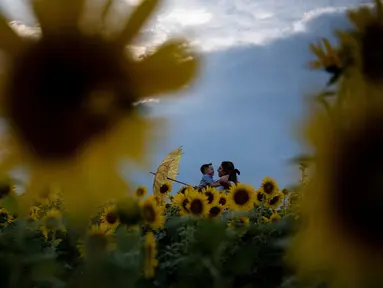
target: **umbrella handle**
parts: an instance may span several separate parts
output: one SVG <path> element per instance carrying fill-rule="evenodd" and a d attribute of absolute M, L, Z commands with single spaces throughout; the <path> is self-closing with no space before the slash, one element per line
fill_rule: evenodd
<path fill-rule="evenodd" d="M 192 186 L 188 184 L 174 179 L 167 177 L 167 179 L 173 182 L 175 182 L 183 185 L 190 186 Z M 149 171 L 150 174 L 155 175 L 156 175 L 156 173 L 150 172 Z"/>

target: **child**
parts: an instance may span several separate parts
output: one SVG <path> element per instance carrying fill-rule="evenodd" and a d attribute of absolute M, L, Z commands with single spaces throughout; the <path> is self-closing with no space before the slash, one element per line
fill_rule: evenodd
<path fill-rule="evenodd" d="M 215 182 L 213 178 L 214 173 L 214 169 L 211 162 L 208 164 L 203 164 L 200 169 L 200 170 L 203 175 L 199 185 L 198 188 L 201 190 L 206 187 L 209 186 Z"/>

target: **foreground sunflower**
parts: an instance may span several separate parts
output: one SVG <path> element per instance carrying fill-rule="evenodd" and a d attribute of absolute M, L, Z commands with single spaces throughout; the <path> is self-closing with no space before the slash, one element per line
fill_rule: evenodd
<path fill-rule="evenodd" d="M 212 204 L 209 209 L 209 213 L 208 213 L 210 218 L 218 217 L 222 215 L 224 208 L 224 207 L 217 202 L 216 202 Z"/>
<path fill-rule="evenodd" d="M 249 185 L 240 183 L 239 184 L 233 185 L 231 187 L 228 194 L 228 198 L 229 204 L 228 204 L 231 210 L 238 211 L 249 211 L 254 207 L 254 203 L 255 191 L 253 187 Z"/>
<path fill-rule="evenodd" d="M 157 247 L 154 235 L 152 232 L 148 232 L 145 236 L 144 249 L 144 274 L 146 278 L 153 278 L 155 274 L 155 269 L 158 265 L 157 254 Z"/>
<path fill-rule="evenodd" d="M 158 229 L 163 227 L 165 221 L 164 212 L 164 208 L 156 204 L 156 201 L 153 195 L 152 195 L 140 203 L 142 219 L 146 222 L 144 223 L 150 226 L 150 227 L 154 229 Z"/>
<path fill-rule="evenodd" d="M 373 287 L 380 287 L 383 283 L 383 279 L 380 268 L 383 264 L 383 235 L 380 228 L 383 198 L 381 176 L 383 159 L 381 149 L 383 142 L 383 104 L 381 98 L 369 98 L 369 102 L 363 105 L 358 101 L 349 100 L 347 111 L 334 110 L 334 115 L 330 120 L 326 114 L 317 113 L 309 125 L 308 138 L 317 155 L 315 170 L 300 199 L 300 210 L 304 224 L 297 236 L 291 254 L 302 274 L 309 275 L 317 271 L 325 271 L 334 287 L 366 287 L 367 283 L 374 283 Z"/>
<path fill-rule="evenodd" d="M 217 198 L 218 203 L 224 208 L 226 208 L 228 203 L 228 200 L 226 194 L 222 193 L 219 193 L 218 197 Z"/>
<path fill-rule="evenodd" d="M 213 187 L 209 187 L 209 186 L 205 188 L 201 191 L 207 198 L 208 204 L 212 204 L 216 199 L 218 195 L 218 194 L 217 190 Z"/>
<path fill-rule="evenodd" d="M 6 172 L 19 165 L 25 164 L 29 167 L 30 179 L 25 198 L 27 206 L 31 204 L 37 193 L 53 183 L 61 187 L 64 204 L 76 215 L 83 214 L 87 216 L 108 199 L 121 197 L 127 189 L 126 185 L 116 172 L 117 160 L 125 156 L 141 162 L 145 160 L 144 143 L 152 139 L 152 130 L 160 128 L 157 120 L 144 119 L 136 112 L 134 104 L 141 99 L 178 90 L 188 84 L 195 74 L 197 66 L 197 60 L 188 52 L 184 41 L 170 40 L 158 47 L 157 51 L 137 61 L 126 47 L 136 35 L 157 6 L 158 0 L 145 0 L 136 9 L 128 21 L 119 21 L 124 25 L 119 33 L 106 26 L 111 0 L 98 15 L 95 11 L 99 1 L 71 0 L 33 0 L 31 4 L 34 13 L 40 24 L 42 36 L 34 39 L 21 38 L 9 26 L 4 16 L 0 12 L 0 48 L 8 58 L 5 85 L 1 88 L 0 107 L 11 128 L 7 141 L 9 155 L 2 164 L 0 169 Z M 89 5 L 89 11 L 84 10 Z"/>

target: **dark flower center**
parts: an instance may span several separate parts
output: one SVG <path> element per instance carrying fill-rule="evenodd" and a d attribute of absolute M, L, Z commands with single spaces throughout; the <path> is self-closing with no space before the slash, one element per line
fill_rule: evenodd
<path fill-rule="evenodd" d="M 114 45 L 96 36 L 87 37 L 78 33 L 73 33 L 54 37 L 48 36 L 36 42 L 31 42 L 21 55 L 14 60 L 6 92 L 8 112 L 15 127 L 23 139 L 38 156 L 47 159 L 61 159 L 73 156 L 81 148 L 93 137 L 108 129 L 117 120 L 116 113 L 117 107 L 126 111 L 132 108 L 132 104 L 135 100 L 129 89 L 129 84 L 123 64 L 126 63 L 122 53 L 116 49 Z M 101 108 L 107 111 L 100 112 L 96 109 Z"/>
<path fill-rule="evenodd" d="M 206 195 L 208 200 L 208 204 L 211 204 L 213 202 L 214 198 L 214 194 L 212 192 L 208 191 L 209 192 L 205 192 L 205 196 Z"/>
<path fill-rule="evenodd" d="M 228 200 L 224 197 L 221 197 L 219 200 L 219 204 L 223 206 L 226 205 L 227 201 Z"/>
<path fill-rule="evenodd" d="M 265 195 L 261 192 L 258 192 L 257 195 L 257 199 L 260 203 L 261 202 L 265 199 Z"/>
<path fill-rule="evenodd" d="M 221 208 L 217 206 L 212 207 L 209 211 L 209 216 L 212 217 L 216 217 L 221 212 Z"/>
<path fill-rule="evenodd" d="M 273 205 L 277 204 L 280 198 L 280 196 L 278 195 L 276 196 L 275 196 L 269 200 L 269 204 L 272 205 Z"/>
<path fill-rule="evenodd" d="M 274 185 L 270 182 L 266 182 L 263 186 L 263 187 L 265 193 L 270 194 L 272 193 L 274 189 Z"/>
<path fill-rule="evenodd" d="M 374 81 L 381 81 L 383 78 L 383 56 L 381 52 L 383 48 L 383 25 L 379 23 L 374 23 L 367 27 L 363 36 L 361 40 L 362 46 L 363 72 L 369 80 Z"/>
<path fill-rule="evenodd" d="M 187 208 L 188 203 L 189 205 L 189 200 L 188 199 L 184 199 L 182 203 L 182 206 L 185 211 L 189 212 L 189 210 Z"/>
<path fill-rule="evenodd" d="M 203 210 L 204 204 L 201 199 L 193 199 L 190 205 L 190 212 L 193 214 L 198 215 L 202 214 Z"/>
<path fill-rule="evenodd" d="M 238 205 L 243 205 L 247 204 L 250 199 L 250 197 L 248 191 L 243 189 L 238 189 L 238 190 L 234 192 L 234 202 Z"/>
<path fill-rule="evenodd" d="M 136 192 L 137 196 L 139 196 L 140 197 L 144 195 L 145 194 L 145 190 L 141 188 L 139 188 L 139 190 L 138 188 Z"/>
<path fill-rule="evenodd" d="M 162 184 L 164 185 L 161 185 L 160 189 L 160 193 L 163 194 L 167 193 L 170 189 L 168 185 L 166 184 Z"/>
<path fill-rule="evenodd" d="M 185 194 L 186 190 L 187 192 L 188 187 L 186 186 L 184 188 L 183 186 L 180 190 L 180 193 Z"/>
<path fill-rule="evenodd" d="M 289 194 L 289 190 L 285 188 L 282 190 L 282 192 L 284 195 L 288 195 Z"/>
<path fill-rule="evenodd" d="M 105 219 L 107 222 L 107 223 L 111 224 L 115 224 L 117 222 L 118 218 L 118 216 L 116 212 L 114 211 L 110 211 L 106 214 Z"/>
<path fill-rule="evenodd" d="M 151 205 L 145 205 L 143 208 L 143 217 L 147 222 L 151 223 L 155 221 L 156 219 L 156 212 L 153 206 Z"/>
<path fill-rule="evenodd" d="M 7 222 L 9 218 L 8 213 L 4 212 L 0 212 L 0 224 L 2 224 L 7 223 Z"/>
<path fill-rule="evenodd" d="M 338 131 L 337 133 L 342 141 L 333 149 L 337 149 L 333 161 L 333 166 L 330 180 L 333 188 L 331 192 L 331 208 L 335 213 L 335 218 L 341 228 L 352 237 L 358 239 L 367 246 L 373 246 L 381 249 L 383 241 L 383 230 L 378 228 L 380 222 L 382 218 L 381 212 L 383 209 L 383 184 L 381 174 L 383 167 L 383 155 L 382 151 L 383 143 L 383 115 L 369 115 L 362 125 L 362 129 L 354 130 L 350 132 Z"/>
<path fill-rule="evenodd" d="M 10 194 L 11 190 L 11 186 L 8 184 L 1 184 L 0 187 L 0 199 L 2 199 L 6 197 Z"/>

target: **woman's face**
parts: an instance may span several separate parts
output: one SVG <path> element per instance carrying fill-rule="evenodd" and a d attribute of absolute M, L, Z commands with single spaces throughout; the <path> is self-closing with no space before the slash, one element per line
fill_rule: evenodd
<path fill-rule="evenodd" d="M 222 165 L 220 165 L 218 169 L 218 176 L 221 177 L 225 175 L 225 173 L 222 167 Z"/>

